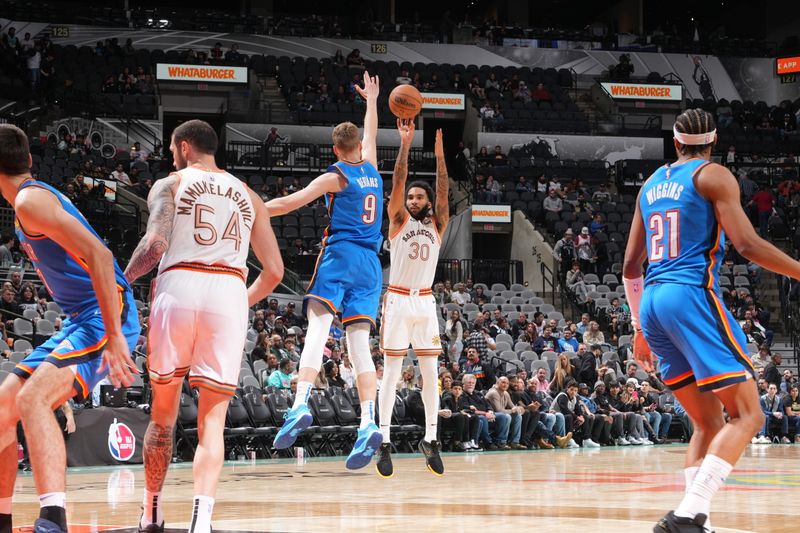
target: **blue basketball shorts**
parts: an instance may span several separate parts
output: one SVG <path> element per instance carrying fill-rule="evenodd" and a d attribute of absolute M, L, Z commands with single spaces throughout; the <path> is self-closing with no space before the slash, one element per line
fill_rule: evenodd
<path fill-rule="evenodd" d="M 655 283 L 647 286 L 643 295 L 640 307 L 640 323 L 646 339 L 652 350 L 660 359 L 660 369 L 664 383 L 673 391 L 695 382 L 700 391 L 710 391 L 744 381 L 757 375 L 746 351 L 746 338 L 738 323 L 722 303 L 721 297 L 713 291 L 697 286 L 669 283 Z"/>
<path fill-rule="evenodd" d="M 74 385 L 76 399 L 82 401 L 89 397 L 96 384 L 108 375 L 108 368 L 98 373 L 101 364 L 103 350 L 107 341 L 104 324 L 99 309 L 89 309 L 74 317 L 68 318 L 62 322 L 62 328 L 49 339 L 35 349 L 14 368 L 13 373 L 23 379 L 30 377 L 43 362 L 50 363 L 59 368 L 72 367 L 75 374 Z M 121 313 L 122 331 L 128 341 L 129 349 L 134 350 L 141 331 L 137 311 L 132 294 L 128 291 L 123 296 Z"/>
<path fill-rule="evenodd" d="M 375 251 L 347 241 L 339 241 L 322 249 L 318 258 L 314 274 L 308 288 L 304 301 L 304 309 L 310 299 L 321 303 L 333 314 L 341 312 L 344 326 L 366 321 L 374 326 L 380 302 L 382 283 L 382 272 L 379 259 Z"/>

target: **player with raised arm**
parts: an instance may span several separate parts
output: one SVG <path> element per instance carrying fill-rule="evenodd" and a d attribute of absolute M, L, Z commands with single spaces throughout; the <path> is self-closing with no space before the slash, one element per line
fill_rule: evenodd
<path fill-rule="evenodd" d="M 437 434 L 439 410 L 438 371 L 438 357 L 442 352 L 436 306 L 431 290 L 443 237 L 449 220 L 449 179 L 445 162 L 441 129 L 436 131 L 435 150 L 437 165 L 436 195 L 427 183 L 415 180 L 407 188 L 408 156 L 415 130 L 413 122 L 398 121 L 401 144 L 394 171 L 392 193 L 389 200 L 388 213 L 390 219 L 389 234 L 391 262 L 389 284 L 383 303 L 381 341 L 384 357 L 384 376 L 379 398 L 380 412 L 380 428 L 383 440 L 379 452 L 376 467 L 380 476 L 389 477 L 393 474 L 390 433 L 392 413 L 395 404 L 396 388 L 402 369 L 402 363 L 410 344 L 417 356 L 423 381 L 422 396 L 425 412 L 425 435 L 419 443 L 419 450 L 424 454 L 428 468 L 433 474 L 442 475 L 444 471 Z"/>
<path fill-rule="evenodd" d="M 770 270 L 796 279 L 800 278 L 800 264 L 757 235 L 741 206 L 738 182 L 724 166 L 709 162 L 717 139 L 713 116 L 700 109 L 688 109 L 677 118 L 674 127 L 674 145 L 679 159 L 656 170 L 640 190 L 625 256 L 623 279 L 634 328 L 634 355 L 646 372 L 654 369 L 650 348 L 659 358 L 662 377 L 690 416 L 694 430 L 685 458 L 686 493 L 679 506 L 664 517 L 652 530 L 656 533 L 702 532 L 711 530 L 708 519 L 712 497 L 719 490 L 751 439 L 765 423 L 754 378 L 756 373 L 746 351 L 746 339 L 734 318 L 722 303 L 718 275 L 727 237 L 742 256 Z M 642 265 L 646 259 L 649 264 L 646 275 L 642 277 Z M 727 423 L 723 415 L 723 406 L 729 417 Z"/>
<path fill-rule="evenodd" d="M 209 533 L 218 480 L 224 459 L 224 429 L 228 404 L 237 387 L 248 322 L 248 308 L 268 295 L 283 277 L 283 265 L 267 210 L 260 198 L 236 177 L 218 168 L 215 163 L 218 140 L 212 126 L 200 120 L 189 120 L 173 131 L 170 147 L 177 171 L 155 183 L 148 197 L 149 217 L 147 231 L 134 252 L 124 273 L 131 282 L 149 272 L 160 262 L 151 304 L 148 341 L 148 368 L 152 387 L 151 418 L 144 440 L 145 489 L 139 530 L 157 533 L 164 531 L 161 491 L 172 456 L 173 435 L 184 377 L 188 375 L 191 386 L 199 389 L 198 424 L 198 444 L 193 463 L 194 502 L 189 533 Z M 246 286 L 248 253 L 250 245 L 264 268 L 250 287 Z"/>
<path fill-rule="evenodd" d="M 74 396 L 81 401 L 87 398 L 95 385 L 107 375 L 115 386 L 128 386 L 133 382 L 135 368 L 129 356 L 138 339 L 140 328 L 132 290 L 108 248 L 73 204 L 56 189 L 31 177 L 31 156 L 27 137 L 21 129 L 9 124 L 1 124 L 0 129 L 0 192 L 15 210 L 17 234 L 21 245 L 53 299 L 68 316 L 57 333 L 22 360 L 0 386 L 0 533 L 11 533 L 11 501 L 17 469 L 16 422 L 22 420 L 41 509 L 33 528 L 38 533 L 66 532 L 66 451 L 61 429 L 52 411 Z"/>
<path fill-rule="evenodd" d="M 334 316 L 341 311 L 361 404 L 361 421 L 356 442 L 346 461 L 347 469 L 359 469 L 368 464 L 381 442 L 380 432 L 374 421 L 377 380 L 369 345 L 370 325 L 374 326 L 380 300 L 382 273 L 378 255 L 383 239 L 381 228 L 383 208 L 383 181 L 377 169 L 377 103 L 379 79 L 364 72 L 364 88 L 356 87 L 366 102 L 366 109 L 363 140 L 359 140 L 357 127 L 348 121 L 340 124 L 333 129 L 333 149 L 338 160 L 305 188 L 288 196 L 271 200 L 266 204 L 273 215 L 280 216 L 305 205 L 324 195 L 331 221 L 324 235 L 321 251 L 303 303 L 309 324 L 299 366 L 297 391 L 294 403 L 274 441 L 274 446 L 279 449 L 291 447 L 300 432 L 312 424 L 312 416 L 307 405 L 314 381 L 322 365 L 323 350 Z"/>

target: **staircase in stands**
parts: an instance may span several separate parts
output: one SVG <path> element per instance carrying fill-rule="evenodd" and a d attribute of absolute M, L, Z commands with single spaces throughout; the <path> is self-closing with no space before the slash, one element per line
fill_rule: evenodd
<path fill-rule="evenodd" d="M 292 115 L 287 106 L 286 100 L 280 91 L 277 81 L 274 77 L 266 76 L 262 76 L 258 78 L 258 82 L 262 89 L 260 95 L 260 109 L 265 111 L 270 109 L 271 115 L 271 123 L 276 124 L 287 124 L 293 122 Z"/>

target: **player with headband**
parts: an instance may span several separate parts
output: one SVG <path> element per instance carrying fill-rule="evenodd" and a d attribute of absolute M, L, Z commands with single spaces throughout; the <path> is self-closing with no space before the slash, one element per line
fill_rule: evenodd
<path fill-rule="evenodd" d="M 655 370 L 651 349 L 659 358 L 662 377 L 688 413 L 695 429 L 685 457 L 686 493 L 678 507 L 662 518 L 652 530 L 657 533 L 710 532 L 709 516 L 712 496 L 719 490 L 753 436 L 765 425 L 743 331 L 723 304 L 718 278 L 727 236 L 741 256 L 768 269 L 793 278 L 800 278 L 800 264 L 758 236 L 741 206 L 738 183 L 727 168 L 709 161 L 717 139 L 713 116 L 700 109 L 690 109 L 677 117 L 673 130 L 677 161 L 656 170 L 643 186 L 639 194 L 624 261 L 623 280 L 634 327 L 634 356 L 645 371 Z M 642 277 L 645 259 L 648 263 L 646 275 Z M 723 406 L 729 417 L 727 423 L 723 415 Z"/>

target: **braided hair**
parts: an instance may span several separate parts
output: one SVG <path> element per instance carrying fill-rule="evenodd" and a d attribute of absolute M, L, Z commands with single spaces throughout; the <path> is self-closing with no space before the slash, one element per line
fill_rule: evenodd
<path fill-rule="evenodd" d="M 686 110 L 676 118 L 675 124 L 675 128 L 678 132 L 688 134 L 701 134 L 710 132 L 716 129 L 716 125 L 712 114 L 700 108 L 695 108 Z M 712 147 L 714 142 L 703 145 L 681 145 L 680 152 L 683 155 L 694 155 L 702 153 Z"/>

